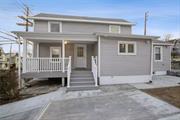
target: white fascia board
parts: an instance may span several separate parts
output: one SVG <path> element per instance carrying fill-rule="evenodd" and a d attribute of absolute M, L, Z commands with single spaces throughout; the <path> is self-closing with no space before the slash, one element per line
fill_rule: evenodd
<path fill-rule="evenodd" d="M 167 43 L 153 43 L 153 45 L 164 45 L 173 46 L 175 44 Z"/>
<path fill-rule="evenodd" d="M 51 20 L 64 21 L 79 22 L 84 22 L 97 23 L 101 23 L 112 24 L 127 25 L 136 25 L 134 23 L 120 22 L 109 21 L 95 20 L 89 20 L 77 19 L 73 19 L 61 18 L 57 18 L 43 17 L 29 17 L 29 19 L 42 20 Z"/>

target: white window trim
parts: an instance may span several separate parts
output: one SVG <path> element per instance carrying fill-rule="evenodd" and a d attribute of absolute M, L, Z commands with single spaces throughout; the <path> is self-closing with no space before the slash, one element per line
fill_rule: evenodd
<path fill-rule="evenodd" d="M 56 22 L 48 21 L 48 32 L 51 32 L 51 24 L 53 23 L 58 24 L 59 24 L 59 32 L 53 32 L 51 33 L 61 33 L 62 31 L 62 22 Z"/>
<path fill-rule="evenodd" d="M 119 28 L 118 33 L 121 33 L 121 26 L 119 25 L 109 25 L 109 33 L 114 33 L 111 31 L 111 27 L 114 26 L 118 26 Z"/>
<path fill-rule="evenodd" d="M 136 42 L 130 41 L 118 41 L 118 55 L 136 55 L 137 53 L 137 47 Z M 134 46 L 134 53 L 128 53 L 128 44 L 133 44 Z M 125 44 L 125 53 L 120 53 L 119 51 L 120 49 L 119 44 Z"/>
<path fill-rule="evenodd" d="M 162 62 L 163 60 L 163 47 L 161 46 L 154 46 L 154 61 L 157 62 Z M 160 60 L 156 60 L 155 54 L 155 50 L 156 48 L 160 48 L 160 57 L 161 59 Z"/>
<path fill-rule="evenodd" d="M 50 58 L 52 58 L 52 49 L 55 49 L 53 48 L 57 49 L 58 48 L 60 50 L 59 57 L 60 59 L 62 57 L 61 52 L 61 47 L 54 47 L 50 47 Z"/>

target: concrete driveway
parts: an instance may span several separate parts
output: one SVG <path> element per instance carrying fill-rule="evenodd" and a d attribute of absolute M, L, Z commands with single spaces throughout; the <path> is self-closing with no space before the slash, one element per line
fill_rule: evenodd
<path fill-rule="evenodd" d="M 152 120 L 165 119 L 166 117 L 170 117 L 176 115 L 177 115 L 176 119 L 178 120 L 179 115 L 177 114 L 180 114 L 180 110 L 177 108 L 167 103 L 155 98 L 148 95 L 128 85 L 121 85 L 119 86 L 103 86 L 100 88 L 105 94 L 97 95 L 99 96 L 80 98 L 72 99 L 60 101 L 54 101 L 49 104 L 39 118 L 41 120 L 61 120 L 59 119 L 66 120 Z"/>
<path fill-rule="evenodd" d="M 93 91 L 88 91 L 70 92 L 66 93 L 64 88 L 58 91 L 43 95 L 21 101 L 16 102 L 1 106 L 0 107 L 0 119 L 3 120 L 61 120 L 119 120 L 159 120 L 157 119 L 166 120 L 172 120 L 169 118 L 173 117 L 175 120 L 179 120 L 180 109 L 177 108 L 163 101 L 153 97 L 135 88 L 130 85 L 114 85 L 110 86 L 100 86 L 99 90 Z M 44 106 L 49 102 L 48 106 Z"/>

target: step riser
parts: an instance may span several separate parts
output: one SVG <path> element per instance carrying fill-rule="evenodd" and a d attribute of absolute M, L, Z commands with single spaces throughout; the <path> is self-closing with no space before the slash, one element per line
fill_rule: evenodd
<path fill-rule="evenodd" d="M 91 74 L 71 74 L 71 77 L 90 77 L 94 75 Z"/>
<path fill-rule="evenodd" d="M 94 83 L 71 83 L 70 86 L 91 86 L 92 84 L 92 86 L 96 84 Z"/>
<path fill-rule="evenodd" d="M 68 90 L 66 91 L 79 91 L 92 90 L 97 90 L 99 88 L 97 87 L 84 87 L 86 88 L 82 87 L 71 87 L 66 89 Z"/>

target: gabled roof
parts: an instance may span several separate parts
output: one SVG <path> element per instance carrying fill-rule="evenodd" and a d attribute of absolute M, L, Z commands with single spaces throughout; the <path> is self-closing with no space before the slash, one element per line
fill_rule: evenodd
<path fill-rule="evenodd" d="M 43 13 L 41 13 L 36 15 L 28 18 L 31 18 L 29 19 L 45 20 L 54 20 L 69 21 L 84 22 L 98 23 L 102 23 L 117 24 L 131 25 L 135 25 L 134 24 L 126 20 L 122 19 L 105 18 L 96 17 L 80 16 L 67 15 L 53 14 Z"/>

